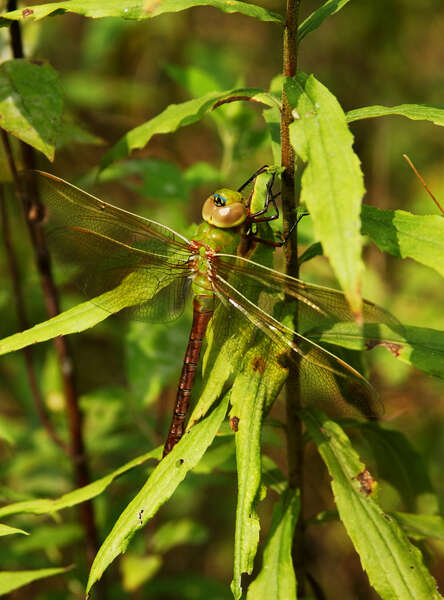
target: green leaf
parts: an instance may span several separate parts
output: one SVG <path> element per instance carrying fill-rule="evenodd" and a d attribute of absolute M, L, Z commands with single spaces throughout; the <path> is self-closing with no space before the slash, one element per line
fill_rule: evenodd
<path fill-rule="evenodd" d="M 298 40 L 299 42 L 309 33 L 317 29 L 322 24 L 325 19 L 334 14 L 344 7 L 350 0 L 327 0 L 322 6 L 307 17 L 298 27 Z"/>
<path fill-rule="evenodd" d="M 154 577 L 160 569 L 163 561 L 161 556 L 151 554 L 147 556 L 142 556 L 132 553 L 126 553 L 122 558 L 120 564 L 120 568 L 122 575 L 122 583 L 123 587 L 126 592 L 134 592 L 142 585 Z"/>
<path fill-rule="evenodd" d="M 60 335 L 66 335 L 83 331 L 93 326 L 126 307 L 136 305 L 150 298 L 158 288 L 158 284 L 153 281 L 153 286 L 147 285 L 143 287 L 136 285 L 138 276 L 136 271 L 128 275 L 119 286 L 91 300 L 80 304 L 58 315 L 27 330 L 12 335 L 0 341 L 0 355 L 21 349 L 30 345 L 48 340 Z"/>
<path fill-rule="evenodd" d="M 298 258 L 298 264 L 299 266 L 308 261 L 318 256 L 323 256 L 323 250 L 322 246 L 319 242 L 315 242 L 308 247 Z"/>
<path fill-rule="evenodd" d="M 383 427 L 378 423 L 360 422 L 356 426 L 367 442 L 375 459 L 379 477 L 390 483 L 399 493 L 405 509 L 410 512 L 429 513 L 435 513 L 439 511 L 438 501 L 429 478 L 425 461 L 406 436 L 401 432 Z"/>
<path fill-rule="evenodd" d="M 397 358 L 420 369 L 425 372 L 438 377 L 444 378 L 444 332 L 437 330 L 403 325 L 396 331 L 392 328 L 382 324 L 365 323 L 362 330 L 356 324 L 349 322 L 339 322 L 327 330 L 319 331 L 311 330 L 305 334 L 311 339 L 318 342 L 331 344 L 354 350 L 371 349 L 377 346 L 382 346 L 386 348 Z"/>
<path fill-rule="evenodd" d="M 197 6 L 211 6 L 227 13 L 240 13 L 260 20 L 280 23 L 284 20 L 281 15 L 269 11 L 259 6 L 236 0 L 161 0 L 129 0 L 123 3 L 119 0 L 102 0 L 98 2 L 94 0 L 64 0 L 66 1 L 31 6 L 10 12 L 1 13 L 1 25 L 6 26 L 9 20 L 38 20 L 55 13 L 62 14 L 67 12 L 79 14 L 91 18 L 116 17 L 132 20 L 142 20 L 155 17 L 162 14 L 182 11 Z"/>
<path fill-rule="evenodd" d="M 87 587 L 87 593 L 114 559 L 125 550 L 133 534 L 144 525 L 171 496 L 190 470 L 197 464 L 204 453 L 213 440 L 226 414 L 228 403 L 227 395 L 215 410 L 205 419 L 194 425 L 173 449 L 156 467 L 142 488 L 121 514 L 110 533 L 105 540 L 97 553 L 90 572 Z"/>
<path fill-rule="evenodd" d="M 430 121 L 437 125 L 444 126 L 444 106 L 438 106 L 414 104 L 404 104 L 392 107 L 386 107 L 377 105 L 359 108 L 347 112 L 346 117 L 348 123 L 361 119 L 396 115 L 403 116 L 413 120 L 425 120 Z"/>
<path fill-rule="evenodd" d="M 0 508 L 0 516 L 21 513 L 44 514 L 51 514 L 68 507 L 76 505 L 91 499 L 99 495 L 120 475 L 142 464 L 151 459 L 160 459 L 162 447 L 159 447 L 130 461 L 111 473 L 85 486 L 63 495 L 56 499 L 39 499 L 20 501 Z"/>
<path fill-rule="evenodd" d="M 104 156 L 101 162 L 101 169 L 105 168 L 114 161 L 124 158 L 132 151 L 146 146 L 153 135 L 171 133 L 184 126 L 189 125 L 200 120 L 211 110 L 215 107 L 216 103 L 235 96 L 266 104 L 268 106 L 273 106 L 277 104 L 277 100 L 270 94 L 256 88 L 242 88 L 222 92 L 218 91 L 211 92 L 201 97 L 179 104 L 171 104 L 162 112 L 152 119 L 126 133 Z"/>
<path fill-rule="evenodd" d="M 444 541 L 444 518 L 438 515 L 433 515 L 413 514 L 400 512 L 390 513 L 398 522 L 408 536 L 415 539 L 423 539 L 425 538 L 436 539 Z"/>
<path fill-rule="evenodd" d="M 71 567 L 63 567 L 61 568 L 52 568 L 24 571 L 18 571 L 0 572 L 0 595 L 6 594 L 14 590 L 24 586 L 34 581 L 41 579 L 68 571 Z"/>
<path fill-rule="evenodd" d="M 4 536 L 19 533 L 26 535 L 29 535 L 29 533 L 23 530 L 8 526 L 9 525 L 1 524 L 0 522 L 0 536 Z"/>
<path fill-rule="evenodd" d="M 379 249 L 399 258 L 411 258 L 434 269 L 444 277 L 444 218 L 440 215 L 415 215 L 402 210 L 381 210 L 371 206 L 363 205 L 362 210 L 362 232 L 370 236 Z"/>
<path fill-rule="evenodd" d="M 296 600 L 297 584 L 294 571 L 291 552 L 294 530 L 300 510 L 300 497 L 299 490 L 287 490 L 283 497 L 275 504 L 272 522 L 265 548 L 262 568 L 257 577 L 248 588 L 247 600 Z"/>
<path fill-rule="evenodd" d="M 353 311 L 359 320 L 362 311 L 361 280 L 363 266 L 361 255 L 360 214 L 362 198 L 364 194 L 363 177 L 360 167 L 360 161 L 352 149 L 353 137 L 349 130 L 341 107 L 336 99 L 315 77 L 300 73 L 296 78 L 287 79 L 284 88 L 293 111 L 294 121 L 290 126 L 290 140 L 295 151 L 307 165 L 302 173 L 300 202 L 306 205 L 313 220 L 316 237 L 322 244 L 325 255 L 328 257 L 341 286 L 344 290 Z"/>
<path fill-rule="evenodd" d="M 54 158 L 55 146 L 60 127 L 63 108 L 62 92 L 57 73 L 47 62 L 40 60 L 15 59 L 4 62 L 0 65 L 0 126 L 5 130 L 40 151 L 50 160 Z"/>
<path fill-rule="evenodd" d="M 165 523 L 156 530 L 151 539 L 151 543 L 154 551 L 159 554 L 164 554 L 176 546 L 187 544 L 196 545 L 204 543 L 208 538 L 208 530 L 200 523 L 187 518 L 172 520 Z"/>
<path fill-rule="evenodd" d="M 303 410 L 302 417 L 307 429 L 328 469 L 332 480 L 332 488 L 340 517 L 360 557 L 362 565 L 368 576 L 371 584 L 383 600 L 433 600 L 441 598 L 436 589 L 436 583 L 424 565 L 421 553 L 418 548 L 411 544 L 395 520 L 383 512 L 370 494 L 365 493 L 357 477 L 365 468 L 342 429 L 317 410 Z"/>

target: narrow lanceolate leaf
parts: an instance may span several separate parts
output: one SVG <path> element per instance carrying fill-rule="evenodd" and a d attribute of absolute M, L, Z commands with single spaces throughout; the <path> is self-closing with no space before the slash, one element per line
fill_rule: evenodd
<path fill-rule="evenodd" d="M 347 126 L 344 113 L 335 97 L 313 76 L 300 73 L 296 78 L 287 79 L 285 86 L 287 97 L 293 110 L 294 121 L 290 126 L 290 140 L 295 151 L 306 164 L 301 181 L 302 188 L 300 201 L 306 205 L 312 217 L 316 236 L 322 244 L 325 254 L 329 259 L 341 286 L 344 290 L 351 307 L 359 321 L 362 312 L 361 279 L 363 268 L 361 253 L 360 215 L 362 198 L 364 194 L 363 177 L 359 160 L 352 148 L 353 138 Z"/>
<path fill-rule="evenodd" d="M 4 62 L 0 65 L 0 126 L 5 130 L 43 153 L 50 161 L 54 158 L 55 146 L 60 127 L 63 108 L 62 92 L 57 73 L 47 62 L 40 60 L 15 59 Z"/>
<path fill-rule="evenodd" d="M 444 277 L 444 218 L 440 215 L 415 215 L 403 210 L 381 210 L 374 207 L 364 205 L 362 212 L 362 232 L 370 236 L 379 249 L 399 258 L 410 258 L 434 269 Z"/>
<path fill-rule="evenodd" d="M 53 568 L 24 571 L 18 571 L 0 572 L 0 596 L 22 587 L 34 581 L 62 573 L 66 572 L 71 567 L 64 567 L 60 568 Z"/>
<path fill-rule="evenodd" d="M 262 468 L 260 446 L 264 407 L 270 399 L 276 396 L 282 386 L 281 373 L 271 364 L 267 365 L 258 349 L 254 349 L 247 354 L 243 372 L 236 378 L 231 393 L 231 405 L 230 418 L 236 419 L 236 430 L 235 435 L 238 478 L 238 498 L 236 515 L 234 563 L 232 590 L 234 596 L 237 600 L 242 596 L 241 579 L 243 573 L 251 574 L 259 540 L 260 525 L 255 506 L 260 498 L 261 472 Z"/>
<path fill-rule="evenodd" d="M 319 28 L 323 21 L 343 8 L 350 0 L 327 0 L 321 7 L 309 15 L 300 25 L 298 29 L 298 41 L 300 41 L 309 33 Z"/>
<path fill-rule="evenodd" d="M 362 565 L 368 576 L 371 584 L 383 600 L 435 600 L 441 597 L 437 591 L 435 581 L 424 565 L 420 550 L 412 545 L 395 519 L 384 513 L 372 497 L 371 490 L 362 484 L 359 475 L 363 473 L 365 468 L 353 448 L 349 439 L 340 427 L 317 410 L 304 410 L 302 414 L 303 420 L 325 463 L 332 478 L 332 488 L 340 517 L 360 557 Z"/>
<path fill-rule="evenodd" d="M 141 295 L 142 291 L 140 286 L 131 284 L 137 277 L 137 273 L 130 273 L 118 287 L 89 301 L 80 304 L 56 316 L 29 329 L 10 336 L 0 341 L 0 355 L 21 349 L 29 345 L 49 340 L 57 336 L 80 332 L 92 327 L 117 312 L 127 307 L 141 303 L 144 299 L 149 299 L 155 290 L 148 285 L 143 291 L 143 298 Z"/>
<path fill-rule="evenodd" d="M 257 577 L 248 588 L 247 600 L 292 600 L 296 600 L 297 583 L 294 571 L 291 552 L 294 530 L 300 510 L 300 496 L 298 490 L 287 490 L 283 497 L 277 502 L 274 508 L 271 527 L 265 547 L 262 568 Z"/>
<path fill-rule="evenodd" d="M 213 109 L 214 105 L 218 102 L 234 96 L 262 103 L 272 107 L 279 102 L 270 94 L 255 88 L 235 89 L 223 92 L 211 92 L 201 97 L 179 104 L 172 104 L 154 118 L 126 133 L 104 156 L 101 163 L 102 170 L 113 162 L 129 155 L 131 151 L 145 147 L 153 135 L 171 133 L 184 126 L 189 125 L 202 119 L 206 113 Z"/>
<path fill-rule="evenodd" d="M 307 332 L 307 336 L 317 342 L 332 344 L 355 350 L 371 349 L 377 346 L 384 347 L 399 359 L 420 369 L 427 373 L 444 378 L 444 331 L 410 326 L 403 326 L 397 330 L 382 324 L 376 324 L 366 323 L 362 330 L 353 323 L 340 322 L 336 324 L 327 330 Z"/>
<path fill-rule="evenodd" d="M 133 534 L 145 524 L 170 497 L 189 471 L 197 464 L 204 453 L 213 440 L 226 414 L 229 397 L 225 397 L 214 411 L 204 420 L 194 426 L 156 467 L 143 487 L 121 514 L 110 533 L 98 551 L 91 569 L 87 586 L 87 594 L 113 560 L 125 550 Z"/>
<path fill-rule="evenodd" d="M 3 524 L 0 523 L 0 536 L 4 536 L 13 534 L 22 533 L 20 534 L 30 535 L 26 531 L 19 529 Z"/>
<path fill-rule="evenodd" d="M 51 514 L 68 507 L 76 505 L 96 497 L 100 494 L 119 476 L 151 459 L 160 459 L 163 448 L 159 447 L 131 461 L 109 474 L 85 486 L 63 495 L 55 499 L 38 499 L 22 501 L 7 505 L 0 508 L 0 516 L 22 513 L 43 514 Z"/>
<path fill-rule="evenodd" d="M 437 125 L 444 126 L 444 106 L 438 106 L 415 104 L 404 104 L 392 107 L 379 106 L 379 105 L 364 107 L 352 110 L 347 112 L 346 117 L 348 122 L 369 118 L 397 115 L 406 117 L 413 120 L 425 120 L 430 121 Z"/>
<path fill-rule="evenodd" d="M 38 20 L 55 13 L 62 14 L 67 12 L 79 14 L 91 18 L 116 17 L 132 20 L 142 20 L 155 17 L 162 14 L 182 11 L 197 6 L 211 6 L 227 13 L 240 13 L 264 21 L 283 22 L 282 16 L 271 12 L 259 6 L 236 0 L 128 0 L 124 2 L 117 0 L 102 0 L 98 3 L 94 0 L 65 0 L 65 1 L 31 6 L 10 12 L 6 12 L 0 15 L 0 26 L 8 25 L 8 20 Z"/>

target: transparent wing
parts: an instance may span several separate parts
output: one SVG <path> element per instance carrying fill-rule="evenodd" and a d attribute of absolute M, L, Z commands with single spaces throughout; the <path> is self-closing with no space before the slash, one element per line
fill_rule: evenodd
<path fill-rule="evenodd" d="M 216 254 L 217 272 L 226 278 L 232 273 L 237 273 L 242 284 L 240 290 L 259 287 L 271 294 L 282 293 L 298 301 L 298 330 L 303 331 L 322 326 L 328 322 L 351 321 L 355 319 L 343 292 L 338 290 L 305 282 L 274 270 L 242 257 L 226 254 Z M 363 316 L 364 322 L 395 324 L 399 324 L 396 318 L 384 309 L 364 299 L 363 308 Z"/>
<path fill-rule="evenodd" d="M 147 318 L 153 321 L 162 321 L 174 318 L 182 311 L 188 279 L 190 275 L 188 241 L 165 226 L 125 211 L 106 203 L 60 179 L 38 171 L 41 199 L 45 209 L 44 225 L 48 244 L 65 262 L 74 264 L 77 268 L 76 280 L 82 292 L 89 298 L 95 298 L 129 280 L 131 287 L 131 294 L 140 303 L 130 309 L 134 318 Z M 108 309 L 106 296 L 97 301 L 104 309 Z M 121 286 L 124 294 L 125 286 Z"/>
<path fill-rule="evenodd" d="M 283 301 L 284 293 L 294 297 L 298 304 L 298 319 L 301 306 L 304 319 L 311 318 L 334 320 L 346 320 L 352 317 L 341 292 L 309 285 L 284 275 L 286 286 L 282 285 L 281 274 L 245 259 L 229 255 L 216 255 L 213 267 L 213 286 L 226 314 L 221 320 L 220 330 L 225 327 L 226 331 L 235 323 L 233 309 L 244 316 L 244 324 L 239 332 L 232 331 L 230 335 L 241 337 L 250 336 L 255 344 L 265 335 L 272 342 L 268 355 L 263 359 L 276 361 L 283 366 L 297 366 L 303 406 L 315 403 L 331 414 L 356 416 L 360 414 L 372 418 L 383 412 L 383 407 L 371 385 L 352 367 L 339 358 L 299 333 L 289 328 L 281 321 L 291 314 L 289 303 Z M 386 312 L 369 303 L 366 309 L 376 320 L 381 310 L 381 316 L 386 316 Z M 315 301 L 315 293 L 319 295 L 319 301 Z"/>

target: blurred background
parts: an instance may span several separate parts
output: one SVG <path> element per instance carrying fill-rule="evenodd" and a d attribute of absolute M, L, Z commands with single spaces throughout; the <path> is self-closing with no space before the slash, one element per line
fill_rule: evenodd
<path fill-rule="evenodd" d="M 154 136 L 147 148 L 104 171 L 96 181 L 96 168 L 105 150 L 128 130 L 159 114 L 166 106 L 214 91 L 242 85 L 267 88 L 281 70 L 282 44 L 280 26 L 206 8 L 197 8 L 139 23 L 110 19 L 89 20 L 70 14 L 29 24 L 23 29 L 26 56 L 46 59 L 58 70 L 65 95 L 66 135 L 60 137 L 54 164 L 39 156 L 39 167 L 84 188 L 107 201 L 163 223 L 184 234 L 191 235 L 205 197 L 219 185 L 236 188 L 263 164 L 272 164 L 269 140 L 260 109 L 243 102 L 226 105 L 199 122 L 170 135 Z M 71 336 L 92 478 L 96 479 L 162 442 L 168 423 L 190 324 L 189 313 L 167 326 L 111 319 L 80 335 Z M 405 103 L 443 104 L 444 74 L 444 7 L 440 0 L 355 1 L 302 41 L 298 68 L 316 75 L 337 97 L 345 110 L 377 104 L 390 106 Z M 233 455 L 214 472 L 204 466 L 188 477 L 154 520 L 135 537 L 121 560 L 110 568 L 111 598 L 194 600 L 230 598 L 236 489 Z M 383 209 L 404 209 L 419 214 L 437 214 L 437 209 L 401 156 L 409 155 L 437 197 L 444 199 L 443 159 L 444 137 L 441 129 L 429 123 L 393 117 L 354 122 L 352 129 L 365 176 L 366 203 Z M 18 352 L 0 359 L 0 499 L 3 504 L 36 497 L 56 497 L 72 489 L 71 464 L 46 435 L 36 415 L 26 379 L 23 356 Z M 374 349 L 368 356 L 371 377 L 385 404 L 384 426 L 404 432 L 427 466 L 427 475 L 442 502 L 444 485 L 441 473 L 444 448 L 444 383 L 402 363 L 383 349 Z M 0 565 L 8 570 L 77 563 L 70 576 L 41 581 L 11 595 L 15 598 L 57 599 L 82 598 L 86 576 L 82 543 L 83 532 L 75 510 L 64 510 L 57 519 L 19 514 L 11 524 L 34 533 L 29 538 L 10 536 L 0 546 Z M 393 259 L 368 242 L 365 248 L 364 296 L 390 310 L 402 323 L 444 330 L 443 281 L 436 272 L 412 261 Z M 307 568 L 323 589 L 328 600 L 360 600 L 376 599 L 341 523 L 332 522 L 307 528 Z M 8 204 L 31 324 L 46 319 L 26 232 L 14 200 Z M 63 395 L 53 346 L 49 343 L 34 347 L 34 358 L 48 411 L 62 436 L 66 436 Z M 95 503 L 100 533 L 103 540 L 119 514 L 145 481 L 148 468 L 139 467 L 114 483 Z M 307 448 L 305 516 L 333 507 L 328 475 L 310 443 Z M 19 330 L 4 253 L 0 253 L 0 338 Z M 393 486 L 384 480 L 363 436 L 356 435 L 356 446 L 374 475 L 381 475 L 379 497 L 385 510 L 412 510 Z M 303 265 L 300 278 L 337 287 L 326 259 L 319 257 Z M 433 574 L 444 586 L 444 541 L 421 543 Z M 65 270 L 55 265 L 64 309 L 82 301 Z M 271 426 L 263 434 L 271 456 L 285 470 L 284 442 Z M 271 491 L 259 507 L 264 537 L 268 531 L 275 494 Z M 301 252 L 314 240 L 309 218 L 300 227 Z M 415 508 L 432 513 L 436 498 L 426 492 Z M 1 60 L 10 59 L 7 30 L 1 29 Z M 320 2 L 303 1 L 302 19 L 318 7 Z M 269 0 L 265 7 L 276 12 L 284 11 L 280 3 Z M 409 464 L 393 466 L 408 477 Z M 283 418 L 283 408 L 276 405 L 273 417 Z"/>

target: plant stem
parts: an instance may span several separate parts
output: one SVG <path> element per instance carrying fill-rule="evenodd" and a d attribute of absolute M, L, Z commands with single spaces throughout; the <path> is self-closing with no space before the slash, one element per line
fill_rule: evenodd
<path fill-rule="evenodd" d="M 24 211 L 25 218 L 35 256 L 47 312 L 50 319 L 60 313 L 57 290 L 53 278 L 50 257 L 41 225 L 42 208 L 38 199 L 38 191 L 32 176 L 26 181 L 18 175 L 7 134 L 2 130 L 3 140 L 17 195 Z M 79 406 L 72 357 L 66 339 L 60 335 L 53 340 L 61 372 L 64 390 L 65 402 L 70 441 L 69 451 L 73 468 L 76 488 L 90 484 L 90 479 L 82 431 L 82 416 Z M 79 505 L 80 516 L 85 533 L 85 546 L 87 562 L 91 565 L 99 547 L 99 540 L 95 522 L 93 505 L 90 500 Z M 20 26 L 18 22 L 12 22 L 10 29 L 11 48 L 14 58 L 24 58 Z M 35 161 L 33 149 L 25 143 L 20 143 L 24 166 L 28 170 L 33 170 Z M 101 598 L 105 598 L 106 593 L 104 579 L 97 590 Z M 17 0 L 8 0 L 7 10 L 11 11 L 17 8 Z"/>
<path fill-rule="evenodd" d="M 292 556 L 298 584 L 298 596 L 304 594 L 304 524 L 302 512 L 303 500 L 303 446 L 302 423 L 298 415 L 301 406 L 300 399 L 300 390 L 297 364 L 290 368 L 286 386 L 287 459 L 288 463 L 288 484 L 291 489 L 300 489 L 301 511 L 295 530 L 293 542 Z M 296 181 L 295 155 L 290 142 L 289 127 L 293 119 L 290 106 L 284 89 L 281 122 L 281 162 L 285 170 L 282 177 L 282 203 L 283 209 L 284 231 L 287 232 L 296 219 L 297 211 L 297 193 L 300 181 Z M 286 7 L 286 21 L 284 30 L 283 49 L 283 77 L 293 77 L 297 71 L 298 27 L 300 0 L 287 0 Z M 294 277 L 298 277 L 297 227 L 285 247 L 287 272 Z M 294 314 L 294 326 L 296 331 L 298 324 L 298 315 Z"/>

